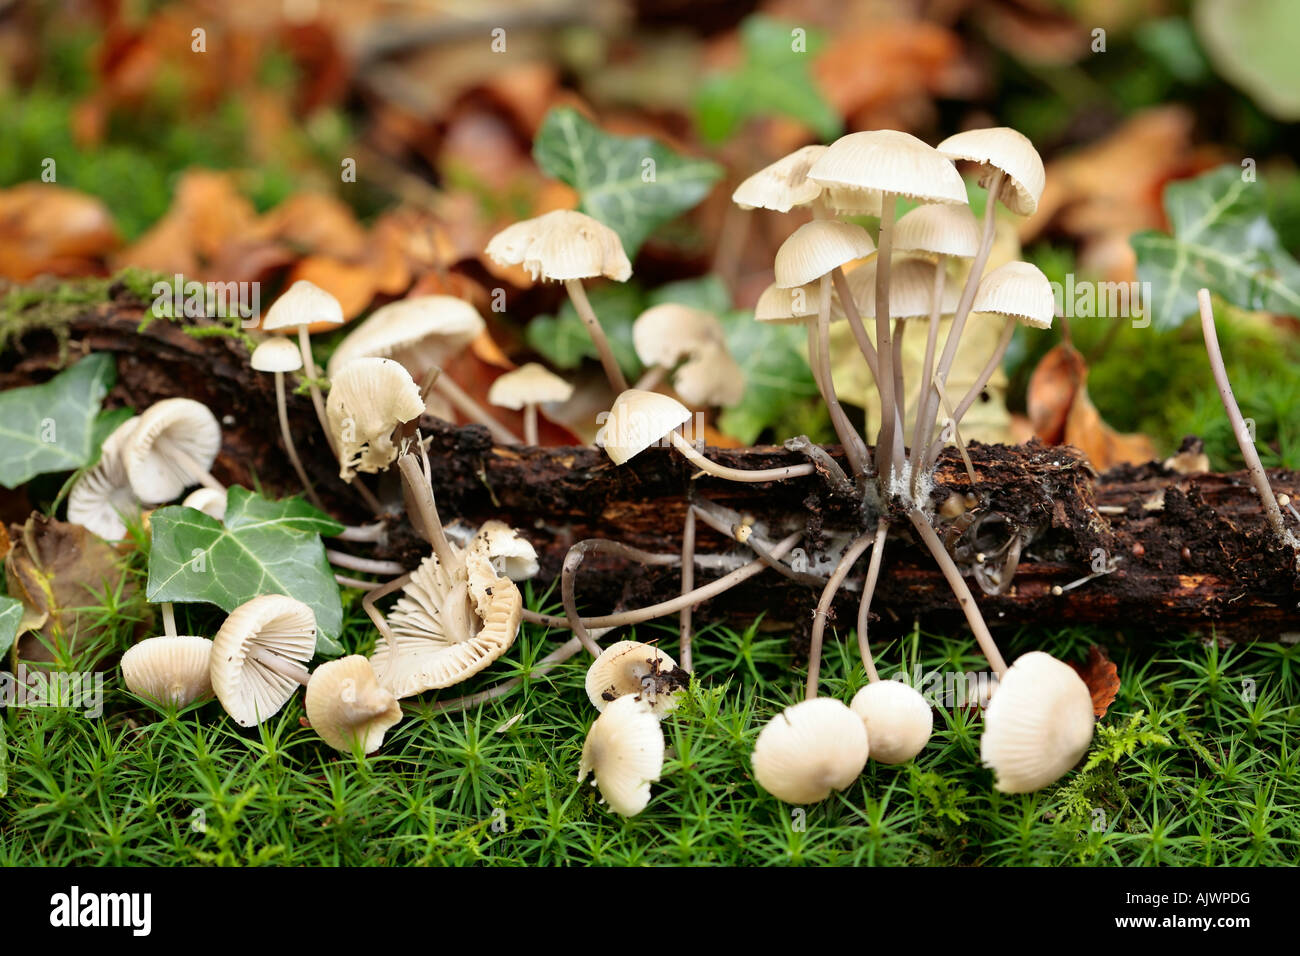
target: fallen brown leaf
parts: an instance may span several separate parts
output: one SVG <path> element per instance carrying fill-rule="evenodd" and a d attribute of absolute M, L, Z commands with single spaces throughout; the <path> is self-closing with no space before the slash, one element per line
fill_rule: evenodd
<path fill-rule="evenodd" d="M 103 271 L 101 259 L 117 245 L 118 238 L 110 213 L 99 199 L 53 184 L 30 182 L 0 192 L 0 276 L 18 281 L 25 281 L 39 274 L 72 275 L 96 274 Z"/>
<path fill-rule="evenodd" d="M 1088 688 L 1092 698 L 1095 718 L 1099 719 L 1105 716 L 1109 707 L 1116 699 L 1121 683 L 1116 666 L 1109 658 L 1104 650 L 1099 645 L 1091 645 L 1088 652 L 1088 658 L 1083 664 L 1071 663 Z"/>

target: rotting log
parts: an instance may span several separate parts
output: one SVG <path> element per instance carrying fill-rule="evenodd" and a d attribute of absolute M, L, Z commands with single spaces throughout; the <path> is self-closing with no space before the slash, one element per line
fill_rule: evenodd
<path fill-rule="evenodd" d="M 977 480 L 973 489 L 956 453 L 946 452 L 938 467 L 933 498 L 974 491 L 989 535 L 1023 530 L 1031 535 L 1008 593 L 977 596 L 990 626 L 1092 624 L 1129 633 L 1200 631 L 1228 641 L 1300 631 L 1300 583 L 1293 556 L 1275 545 L 1245 473 L 1182 475 L 1154 463 L 1096 474 L 1074 449 L 1031 445 L 970 447 Z M 479 522 L 495 516 L 522 530 L 540 551 L 543 581 L 555 579 L 568 545 L 587 537 L 607 537 L 653 551 L 678 552 L 683 518 L 692 495 L 753 516 L 781 534 L 798 529 L 813 561 L 842 535 L 866 531 L 867 516 L 821 476 L 764 484 L 740 484 L 698 476 L 679 454 L 654 448 L 617 468 L 597 449 L 500 447 L 481 426 L 456 427 L 426 418 L 434 489 L 443 518 Z M 223 422 L 225 445 L 212 472 L 221 480 L 291 494 L 298 486 L 280 442 L 271 377 L 249 370 L 244 343 L 226 335 L 195 335 L 180 324 L 156 318 L 140 329 L 145 305 L 117 285 L 104 303 L 77 307 L 54 329 L 36 324 L 10 339 L 0 360 L 0 389 L 42 381 L 59 367 L 95 350 L 117 355 L 118 379 L 106 404 L 139 407 L 180 394 L 207 403 Z M 915 544 L 901 514 L 889 543 L 874 606 L 881 618 L 878 634 L 895 633 L 920 617 L 928 627 L 961 626 L 955 602 L 929 556 Z M 726 616 L 742 620 L 763 611 L 767 624 L 789 626 L 797 646 L 806 637 L 816 592 L 768 571 L 701 608 L 696 621 Z M 679 586 L 675 569 L 641 569 L 592 555 L 581 569 L 579 601 L 595 614 L 671 597 Z M 366 520 L 360 501 L 339 479 L 307 396 L 290 395 L 289 411 L 298 448 L 328 506 L 347 521 Z M 710 457 L 736 468 L 767 468 L 808 460 L 779 446 L 737 450 L 709 449 Z M 378 555 L 414 564 L 424 549 L 399 519 Z M 748 550 L 701 526 L 698 551 L 751 556 Z M 1300 498 L 1300 475 L 1274 470 L 1269 476 L 1275 490 Z M 850 588 L 835 605 L 837 620 L 852 627 L 858 594 Z M 22 521 L 30 503 L 13 494 L 1 502 L 4 521 Z M 1060 594 L 1052 593 L 1116 558 L 1115 570 Z M 386 475 L 379 494 L 395 502 L 398 493 L 394 479 Z M 697 585 L 712 574 L 701 568 Z"/>

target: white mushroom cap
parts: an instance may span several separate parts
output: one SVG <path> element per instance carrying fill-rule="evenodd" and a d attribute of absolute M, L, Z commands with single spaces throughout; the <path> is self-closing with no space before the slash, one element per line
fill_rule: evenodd
<path fill-rule="evenodd" d="M 326 403 L 326 418 L 340 450 L 340 477 L 349 481 L 357 471 L 374 473 L 386 469 L 397 457 L 397 448 L 391 437 L 396 426 L 420 417 L 425 408 L 420 390 L 404 367 L 391 359 L 364 356 L 347 363 L 333 379 Z"/>
<path fill-rule="evenodd" d="M 287 338 L 280 336 L 273 336 L 264 340 L 255 348 L 250 357 L 250 365 L 254 370 L 273 373 L 277 372 L 284 373 L 298 371 L 303 367 L 302 355 L 298 344 Z"/>
<path fill-rule="evenodd" d="M 928 318 L 932 307 L 936 265 L 923 259 L 894 259 L 891 268 L 889 298 L 889 312 L 891 319 Z M 875 289 L 877 262 L 873 260 L 856 268 L 847 275 L 848 285 L 862 317 L 874 319 L 876 312 Z M 959 288 L 945 277 L 940 315 L 953 314 L 958 304 Z M 843 309 L 837 298 L 832 305 L 832 312 L 835 318 L 843 318 Z"/>
<path fill-rule="evenodd" d="M 414 375 L 421 375 L 434 366 L 440 366 L 472 343 L 486 328 L 485 322 L 473 305 L 453 296 L 429 295 L 399 300 L 383 306 L 362 322 L 339 343 L 329 360 L 327 370 L 331 377 L 353 360 L 363 357 L 388 357 L 403 365 Z"/>
<path fill-rule="evenodd" d="M 497 377 L 489 388 L 488 400 L 493 406 L 519 410 L 530 404 L 542 404 L 567 401 L 573 394 L 575 386 L 534 361 Z"/>
<path fill-rule="evenodd" d="M 827 185 L 823 187 L 822 198 L 824 205 L 838 215 L 861 216 L 880 216 L 882 212 L 883 195 L 879 190 L 838 185 Z"/>
<path fill-rule="evenodd" d="M 774 283 L 768 286 L 759 297 L 755 307 L 755 319 L 760 322 L 770 322 L 778 324 L 803 324 L 811 317 L 817 316 L 820 304 L 820 282 L 813 282 L 808 284 L 787 289 L 781 288 Z M 830 293 L 834 301 L 834 290 Z"/>
<path fill-rule="evenodd" d="M 201 636 L 160 636 L 141 641 L 127 650 L 121 660 L 123 678 L 128 689 L 139 696 L 179 708 L 214 695 L 210 677 L 210 665 L 213 642 Z"/>
<path fill-rule="evenodd" d="M 900 764 L 912 759 L 922 750 L 930 738 L 933 727 L 933 714 L 929 705 L 917 690 L 897 680 L 884 680 L 871 683 L 859 690 L 850 704 L 851 710 L 861 718 L 867 730 L 871 759 L 887 764 Z"/>
<path fill-rule="evenodd" d="M 516 530 L 501 521 L 489 520 L 479 528 L 470 547 L 484 555 L 496 573 L 517 582 L 527 580 L 535 576 L 539 570 L 538 556 L 533 545 Z"/>
<path fill-rule="evenodd" d="M 621 465 L 662 439 L 680 425 L 690 419 L 691 413 L 687 407 L 669 396 L 644 390 L 628 389 L 620 394 L 613 404 L 602 428 L 599 442 L 615 465 Z"/>
<path fill-rule="evenodd" d="M 402 719 L 401 707 L 391 693 L 378 685 L 370 661 L 361 655 L 351 655 L 321 665 L 313 673 L 306 687 L 305 700 L 306 715 L 313 729 L 330 747 L 345 753 L 352 753 L 355 744 L 361 743 L 363 753 L 371 753 L 382 745 L 385 732 Z"/>
<path fill-rule="evenodd" d="M 995 772 L 995 788 L 1007 793 L 1027 793 L 1043 788 L 1068 772 L 1086 752 L 1092 740 L 1095 719 L 1091 695 L 1085 683 L 1070 666 L 1046 653 L 1035 651 L 1022 655 L 1000 679 L 984 714 L 985 727 L 981 742 L 981 761 Z"/>
<path fill-rule="evenodd" d="M 812 163 L 827 150 L 825 145 L 809 145 L 796 150 L 755 173 L 743 181 L 732 194 L 732 201 L 743 209 L 764 208 L 786 213 L 795 206 L 810 203 L 822 193 L 822 186 L 808 179 L 807 175 Z"/>
<path fill-rule="evenodd" d="M 635 815 L 645 808 L 650 798 L 650 784 L 661 778 L 664 755 L 664 738 L 659 722 L 649 704 L 633 695 L 627 695 L 610 703 L 596 719 L 586 737 L 578 775 L 579 782 L 592 774 L 604 800 L 614 812 L 624 816 Z"/>
<path fill-rule="evenodd" d="M 517 223 L 496 234 L 489 242 L 486 251 L 493 260 L 503 265 L 522 265 L 534 279 L 567 280 L 603 276 L 622 282 L 631 276 L 631 267 L 617 233 L 593 217 L 571 210 L 556 210 L 537 217 Z"/>
<path fill-rule="evenodd" d="M 186 456 L 204 471 L 209 471 L 222 445 L 221 427 L 213 413 L 200 402 L 185 398 L 171 398 L 155 403 L 142 414 L 123 447 L 122 456 L 130 483 L 136 496 L 146 502 L 168 502 L 178 497 L 185 488 L 199 483 L 179 456 Z"/>
<path fill-rule="evenodd" d="M 626 695 L 642 697 L 656 716 L 661 718 L 678 704 L 681 686 L 677 680 L 664 680 L 678 667 L 673 659 L 655 646 L 632 641 L 622 641 L 605 648 L 588 669 L 585 684 L 589 700 L 600 711 L 606 710 L 610 703 Z M 665 690 L 665 685 L 671 685 L 672 689 Z"/>
<path fill-rule="evenodd" d="M 1028 138 L 1016 130 L 1006 127 L 994 127 L 957 133 L 938 144 L 937 151 L 950 159 L 971 161 L 980 164 L 979 181 L 981 186 L 987 187 L 995 170 L 1000 169 L 1006 174 L 998 197 L 1009 210 L 1022 216 L 1035 213 L 1045 185 L 1045 171 L 1041 158 Z"/>
<path fill-rule="evenodd" d="M 831 272 L 834 268 L 856 260 L 874 256 L 876 251 L 874 243 L 866 230 L 859 226 L 834 220 L 814 220 L 801 226 L 784 241 L 777 252 L 774 263 L 775 283 L 780 288 L 791 288 L 808 284 Z"/>
<path fill-rule="evenodd" d="M 963 181 L 950 160 L 922 141 L 906 133 L 890 130 L 877 130 L 851 133 L 838 139 L 813 165 L 808 176 L 829 189 L 863 191 L 870 197 L 871 191 L 892 193 L 928 202 L 967 203 L 967 194 Z"/>
<path fill-rule="evenodd" d="M 837 699 L 821 697 L 792 705 L 770 720 L 759 734 L 752 757 L 755 780 L 769 793 L 786 803 L 805 804 L 824 800 L 832 791 L 847 789 L 863 770 L 868 757 L 868 736 L 862 719 Z"/>
<path fill-rule="evenodd" d="M 182 501 L 182 505 L 202 512 L 219 521 L 224 521 L 227 504 L 227 493 L 218 490 L 204 487 L 192 492 Z"/>
<path fill-rule="evenodd" d="M 972 304 L 974 312 L 992 313 L 1015 318 L 1025 325 L 1040 329 L 1050 329 L 1055 311 L 1055 300 L 1049 279 L 1035 266 L 1026 262 L 1013 261 L 1003 265 L 984 276 L 979 285 Z"/>
<path fill-rule="evenodd" d="M 673 374 L 673 386 L 678 395 L 691 405 L 697 407 L 717 406 L 724 407 L 738 404 L 744 396 L 746 381 L 744 372 L 724 345 L 717 344 L 700 349 Z"/>
<path fill-rule="evenodd" d="M 122 454 L 123 448 L 139 422 L 136 415 L 119 424 L 103 443 L 99 461 L 77 479 L 68 495 L 67 516 L 69 521 L 81 525 L 105 540 L 119 540 L 126 536 L 125 516 L 139 515 L 140 503 L 130 484 Z"/>
<path fill-rule="evenodd" d="M 261 326 L 263 331 L 292 331 L 301 327 L 324 323 L 339 325 L 345 321 L 340 303 L 331 293 L 307 280 L 297 280 L 270 307 L 263 318 Z"/>
<path fill-rule="evenodd" d="M 270 655 L 287 663 L 305 664 L 314 654 L 317 630 L 313 610 L 290 596 L 270 594 L 257 597 L 236 608 L 227 618 L 213 640 L 211 663 L 211 680 L 214 691 L 228 714 L 242 727 L 253 726 L 275 715 L 300 686 L 298 682 L 275 671 L 255 657 L 260 654 Z"/>
<path fill-rule="evenodd" d="M 911 251 L 971 259 L 977 254 L 981 241 L 980 227 L 968 205 L 946 204 L 924 204 L 913 209 L 899 218 L 893 237 L 893 249 L 898 252 Z"/>
<path fill-rule="evenodd" d="M 703 348 L 725 344 L 725 334 L 717 317 L 706 311 L 674 303 L 665 303 L 650 308 L 641 313 L 633 324 L 633 344 L 639 359 L 647 366 L 656 365 L 670 367 Z"/>

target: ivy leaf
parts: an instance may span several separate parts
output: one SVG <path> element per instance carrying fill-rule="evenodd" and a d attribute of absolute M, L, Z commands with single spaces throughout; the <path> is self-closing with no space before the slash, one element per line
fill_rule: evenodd
<path fill-rule="evenodd" d="M 766 428 L 772 428 L 781 438 L 800 433 L 812 433 L 821 426 L 824 411 L 814 417 L 812 412 L 820 407 L 818 388 L 800 351 L 800 344 L 807 339 L 804 326 L 757 322 L 749 311 L 732 311 L 720 316 L 731 354 L 744 371 L 746 387 L 740 403 L 724 411 L 717 422 L 720 430 L 746 444 L 752 444 Z"/>
<path fill-rule="evenodd" d="M 336 533 L 342 527 L 299 499 L 271 502 L 242 487 L 231 487 L 229 491 L 224 525 L 199 510 L 171 505 L 157 510 L 151 516 L 152 544 L 149 562 L 148 599 L 153 602 L 203 602 L 215 604 L 228 612 L 261 594 L 284 593 L 305 603 L 315 611 L 318 634 L 316 652 L 329 656 L 341 653 L 342 611 L 339 592 L 318 533 Z"/>
<path fill-rule="evenodd" d="M 642 370 L 633 342 L 632 327 L 644 304 L 641 289 L 634 284 L 611 284 L 596 285 L 588 290 L 589 300 L 602 325 L 618 363 L 628 378 L 635 378 Z M 556 367 L 563 369 L 577 368 L 585 358 L 599 358 L 588 331 L 570 301 L 566 299 L 556 316 L 538 316 L 528 323 L 525 332 L 526 342 Z"/>
<path fill-rule="evenodd" d="M 534 142 L 533 156 L 543 171 L 571 186 L 580 194 L 580 209 L 617 231 L 629 259 L 633 259 L 642 242 L 655 228 L 701 201 L 723 173 L 721 166 L 708 160 L 683 156 L 650 137 L 626 137 L 606 133 L 575 110 L 567 107 L 552 109 L 545 118 Z"/>
<path fill-rule="evenodd" d="M 15 641 L 23 615 L 23 603 L 15 598 L 0 596 L 0 658 L 7 654 Z"/>
<path fill-rule="evenodd" d="M 803 35 L 804 49 L 796 49 L 795 26 L 766 16 L 754 15 L 741 22 L 740 31 L 744 60 L 736 69 L 707 78 L 700 87 L 695 103 L 696 123 L 703 137 L 710 142 L 719 143 L 729 138 L 744 120 L 759 115 L 783 115 L 799 120 L 825 140 L 837 138 L 843 132 L 842 119 L 818 89 L 811 72 L 811 60 L 820 44 L 820 36 L 809 31 Z"/>
<path fill-rule="evenodd" d="M 12 489 L 39 474 L 74 470 L 88 463 L 95 450 L 93 444 L 94 424 L 101 403 L 115 379 L 115 365 L 112 357 L 104 352 L 88 356 L 42 385 L 13 389 L 0 395 L 0 445 L 5 449 L 0 458 L 0 485 Z"/>
<path fill-rule="evenodd" d="M 1172 183 L 1165 190 L 1164 205 L 1173 235 L 1148 230 L 1130 239 L 1138 257 L 1138 278 L 1152 290 L 1148 307 L 1157 329 L 1175 328 L 1197 309 L 1196 293 L 1202 286 L 1229 302 L 1245 309 L 1300 316 L 1300 266 L 1281 244 L 1266 215 L 1263 186 L 1243 181 L 1241 168 L 1228 164 L 1189 181 Z"/>
<path fill-rule="evenodd" d="M 693 279 L 680 280 L 662 285 L 651 292 L 648 297 L 647 308 L 668 303 L 677 304 L 701 310 L 718 316 L 731 309 L 732 303 L 730 293 L 721 278 L 714 273 Z"/>

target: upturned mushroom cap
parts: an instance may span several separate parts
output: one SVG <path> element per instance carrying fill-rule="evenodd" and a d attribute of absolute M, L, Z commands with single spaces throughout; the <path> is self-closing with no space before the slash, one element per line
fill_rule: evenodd
<path fill-rule="evenodd" d="M 696 407 L 731 406 L 740 402 L 744 394 L 746 381 L 744 372 L 723 344 L 715 344 L 700 349 L 673 374 L 673 389 L 689 404 Z"/>
<path fill-rule="evenodd" d="M 815 220 L 801 226 L 784 241 L 777 252 L 774 263 L 775 283 L 780 288 L 792 288 L 814 282 L 837 267 L 856 260 L 873 256 L 876 251 L 874 243 L 866 230 L 859 226 L 834 220 Z"/>
<path fill-rule="evenodd" d="M 622 641 L 605 648 L 588 669 L 585 684 L 589 700 L 598 710 L 603 711 L 614 701 L 626 695 L 640 696 L 650 707 L 655 716 L 662 717 L 678 704 L 681 685 L 672 675 L 677 666 L 674 660 L 657 647 L 633 641 Z"/>
<path fill-rule="evenodd" d="M 998 314 L 1015 318 L 1025 325 L 1040 329 L 1050 329 L 1055 311 L 1055 301 L 1050 282 L 1036 266 L 1025 262 L 1013 261 L 1005 264 L 989 273 L 981 280 L 972 304 L 972 311 Z"/>
<path fill-rule="evenodd" d="M 963 204 L 967 202 L 966 189 L 952 162 L 927 144 L 910 134 L 891 130 L 853 132 L 834 142 L 809 170 L 809 178 L 823 185 L 828 192 L 861 191 L 870 197 L 872 191 L 894 193 L 923 201 Z"/>
<path fill-rule="evenodd" d="M 889 312 L 891 319 L 928 318 L 931 312 L 936 265 L 927 260 L 910 259 L 895 259 L 892 264 L 889 294 Z M 875 289 L 877 262 L 871 261 L 856 268 L 846 277 L 860 314 L 865 318 L 874 318 L 876 314 Z M 958 305 L 959 289 L 954 283 L 945 279 L 940 315 L 952 314 Z M 840 301 L 834 300 L 832 307 L 833 316 L 838 319 L 844 316 Z"/>
<path fill-rule="evenodd" d="M 534 546 L 515 529 L 501 521 L 489 520 L 478 529 L 470 546 L 470 550 L 482 555 L 489 563 L 496 574 L 505 576 L 516 582 L 527 580 L 535 576 L 539 570 L 538 557 Z"/>
<path fill-rule="evenodd" d="M 1068 772 L 1086 752 L 1093 737 L 1094 714 L 1090 691 L 1076 672 L 1065 663 L 1043 652 L 1036 651 L 1021 656 L 999 680 L 984 714 L 985 729 L 981 740 L 981 761 L 995 772 L 995 788 L 1005 793 L 1027 793 L 1043 788 Z"/>
<path fill-rule="evenodd" d="M 212 488 L 199 488 L 192 492 L 182 501 L 182 505 L 202 512 L 219 521 L 224 521 L 227 504 L 227 494 Z"/>
<path fill-rule="evenodd" d="M 659 722 L 649 704 L 633 695 L 626 695 L 610 703 L 596 719 L 586 737 L 578 775 L 579 782 L 594 772 L 596 785 L 611 810 L 623 816 L 635 815 L 645 808 L 650 798 L 650 785 L 661 777 L 664 755 L 664 738 Z"/>
<path fill-rule="evenodd" d="M 159 703 L 179 708 L 213 695 L 210 673 L 212 641 L 200 636 L 159 636 L 144 640 L 132 646 L 122 656 L 121 665 L 124 682 L 133 693 Z"/>
<path fill-rule="evenodd" d="M 485 322 L 474 306 L 456 297 L 444 295 L 427 295 L 396 301 L 378 309 L 340 342 L 327 363 L 328 374 L 332 377 L 350 362 L 362 357 L 390 357 L 416 375 L 421 375 L 430 368 L 441 365 L 472 343 L 486 328 Z"/>
<path fill-rule="evenodd" d="M 640 314 L 633 324 L 633 344 L 639 359 L 647 366 L 656 365 L 671 367 L 702 349 L 725 344 L 725 334 L 716 316 L 706 311 L 674 303 L 665 303 L 650 308 Z"/>
<path fill-rule="evenodd" d="M 796 804 L 814 803 L 828 797 L 832 790 L 842 790 L 849 786 L 863 770 L 868 757 L 868 736 L 862 719 L 840 701 L 823 697 L 796 703 L 771 719 L 759 734 L 752 757 L 755 779 L 765 790 L 784 802 Z"/>
<path fill-rule="evenodd" d="M 810 145 L 798 149 L 748 177 L 733 191 L 732 200 L 743 209 L 763 208 L 786 213 L 795 206 L 810 203 L 822 193 L 822 186 L 808 179 L 808 169 L 828 148 L 823 145 Z"/>
<path fill-rule="evenodd" d="M 897 680 L 883 680 L 871 683 L 859 690 L 850 704 L 850 709 L 862 719 L 867 731 L 871 759 L 887 764 L 900 764 L 912 759 L 922 750 L 930 738 L 933 727 L 933 713 L 923 696 L 913 688 Z"/>
<path fill-rule="evenodd" d="M 420 417 L 425 408 L 419 388 L 402 365 L 388 358 L 362 357 L 347 363 L 332 380 L 326 404 L 326 418 L 340 450 L 340 477 L 349 481 L 356 472 L 376 473 L 387 468 L 397 458 L 397 448 L 391 437 L 396 426 Z"/>
<path fill-rule="evenodd" d="M 1036 210 L 1045 185 L 1045 171 L 1041 158 L 1029 139 L 1010 127 L 993 127 L 956 133 L 938 144 L 937 150 L 949 159 L 969 161 L 979 164 L 978 182 L 987 188 L 995 171 L 1001 169 L 1005 175 L 998 197 L 1009 210 L 1020 215 L 1032 215 Z"/>
<path fill-rule="evenodd" d="M 381 747 L 386 730 L 400 721 L 403 712 L 395 697 L 377 683 L 370 660 L 360 655 L 351 655 L 321 665 L 313 673 L 306 687 L 305 706 L 307 717 L 313 729 L 330 747 L 345 753 L 352 753 L 356 744 L 360 743 L 364 753 L 370 753 Z"/>
<path fill-rule="evenodd" d="M 518 411 L 529 404 L 543 404 L 567 401 L 573 394 L 574 386 L 538 363 L 532 362 L 499 376 L 493 381 L 488 393 L 489 404 Z"/>
<path fill-rule="evenodd" d="M 236 608 L 227 618 L 213 640 L 210 675 L 213 689 L 226 711 L 240 726 L 251 727 L 274 716 L 300 686 L 298 682 L 271 669 L 255 656 L 263 653 L 303 666 L 314 654 L 317 629 L 313 611 L 309 606 L 291 597 L 272 594 L 257 597 Z"/>
<path fill-rule="evenodd" d="M 261 325 L 263 331 L 289 331 L 318 324 L 341 325 L 345 320 L 341 305 L 332 294 L 306 279 L 296 281 L 273 303 L 264 316 Z"/>
<path fill-rule="evenodd" d="M 250 357 L 250 365 L 254 370 L 271 373 L 286 373 L 300 370 L 303 366 L 302 355 L 298 344 L 287 338 L 280 336 L 274 336 L 264 340 L 255 348 Z"/>
<path fill-rule="evenodd" d="M 564 280 L 592 278 L 602 276 L 622 282 L 631 276 L 631 266 L 616 232 L 592 217 L 572 210 L 557 210 L 517 223 L 496 234 L 489 242 L 485 252 L 501 265 L 522 265 L 534 279 Z"/>
<path fill-rule="evenodd" d="M 103 443 L 99 461 L 77 479 L 69 493 L 67 509 L 68 520 L 81 525 L 106 540 L 119 540 L 126 536 L 126 525 L 123 516 L 139 515 L 141 503 L 131 487 L 122 454 L 125 445 L 139 422 L 138 416 L 132 416 L 117 427 Z"/>
<path fill-rule="evenodd" d="M 669 396 L 640 389 L 627 389 L 615 401 L 602 427 L 599 442 L 615 465 L 621 465 L 662 439 L 680 425 L 690 419 L 691 413 L 687 407 Z"/>
<path fill-rule="evenodd" d="M 768 286 L 759 297 L 755 307 L 755 319 L 760 322 L 769 322 L 777 324 L 802 324 L 818 314 L 820 302 L 820 282 L 814 282 L 806 285 L 785 289 L 781 288 L 774 283 Z M 834 290 L 831 295 L 834 302 Z"/>
<path fill-rule="evenodd" d="M 170 398 L 156 403 L 143 413 L 123 446 L 122 457 L 131 486 L 136 496 L 145 502 L 156 503 L 174 500 L 185 488 L 199 483 L 181 462 L 178 451 L 205 471 L 210 469 L 221 447 L 222 438 L 220 425 L 211 411 L 202 403 L 186 398 Z"/>
<path fill-rule="evenodd" d="M 911 251 L 971 259 L 977 254 L 981 240 L 980 228 L 969 206 L 953 204 L 924 204 L 913 209 L 898 219 L 893 238 L 893 249 L 898 252 Z"/>

